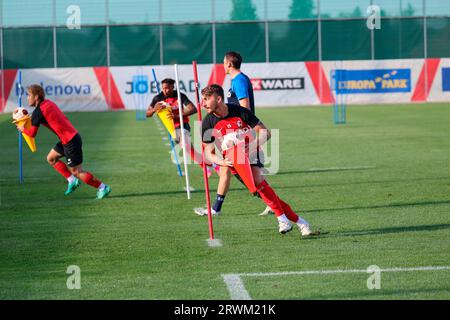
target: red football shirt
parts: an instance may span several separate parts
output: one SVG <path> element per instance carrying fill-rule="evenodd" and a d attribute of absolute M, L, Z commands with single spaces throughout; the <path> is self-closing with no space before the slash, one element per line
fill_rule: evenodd
<path fill-rule="evenodd" d="M 202 120 L 202 141 L 205 143 L 215 143 L 218 148 L 223 152 L 221 149 L 221 144 L 226 136 L 230 134 L 238 134 L 243 141 L 252 142 L 254 139 L 254 134 L 252 130 L 260 121 L 251 111 L 238 105 L 228 104 L 228 114 L 222 118 L 217 117 L 215 114 L 209 114 Z"/>
<path fill-rule="evenodd" d="M 153 107 L 155 106 L 157 102 L 163 101 L 167 103 L 171 106 L 172 110 L 172 112 L 176 114 L 177 116 L 179 113 L 178 101 L 177 94 L 178 94 L 176 90 L 174 90 L 172 95 L 167 97 L 161 92 L 153 98 L 153 99 L 150 105 Z M 192 103 L 189 99 L 185 94 L 180 92 L 181 102 L 183 110 L 185 105 L 192 104 Z M 179 128 L 180 126 L 180 119 L 175 117 L 174 122 L 175 128 Z M 189 117 L 183 117 L 183 123 L 185 124 L 189 124 Z"/>
<path fill-rule="evenodd" d="M 31 137 L 36 137 L 38 129 L 41 124 L 47 127 L 57 135 L 60 140 L 62 144 L 67 144 L 78 132 L 73 126 L 64 114 L 55 103 L 51 101 L 46 99 L 37 106 L 33 112 L 31 117 L 32 127 L 24 130 L 24 133 Z"/>

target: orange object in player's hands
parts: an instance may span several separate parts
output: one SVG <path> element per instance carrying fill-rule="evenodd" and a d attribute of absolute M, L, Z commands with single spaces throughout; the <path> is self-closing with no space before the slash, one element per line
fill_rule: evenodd
<path fill-rule="evenodd" d="M 256 193 L 257 189 L 254 182 L 254 179 L 249 159 L 245 152 L 245 142 L 240 142 L 224 152 L 226 152 L 226 157 L 233 163 L 233 167 L 241 178 L 251 193 Z"/>
<path fill-rule="evenodd" d="M 23 127 L 26 129 L 30 128 L 31 126 L 31 118 L 29 115 L 25 115 L 27 116 L 21 118 L 18 120 L 14 120 L 13 123 L 16 124 L 17 127 Z M 34 152 L 37 150 L 34 138 L 29 136 L 22 132 L 22 135 L 25 140 L 27 143 L 31 151 Z"/>
<path fill-rule="evenodd" d="M 172 111 L 170 107 L 165 107 L 158 111 L 157 110 L 157 114 L 163 123 L 163 124 L 172 137 L 172 139 L 176 140 L 176 134 Z"/>

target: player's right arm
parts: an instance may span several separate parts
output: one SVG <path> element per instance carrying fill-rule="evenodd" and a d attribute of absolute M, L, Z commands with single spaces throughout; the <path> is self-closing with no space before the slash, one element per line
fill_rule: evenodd
<path fill-rule="evenodd" d="M 153 116 L 155 112 L 157 112 L 163 108 L 164 108 L 164 102 L 160 100 L 159 96 L 155 96 L 149 106 L 146 112 L 146 117 L 151 117 Z"/>
<path fill-rule="evenodd" d="M 227 159 L 223 159 L 216 155 L 215 152 L 215 144 L 213 143 L 203 143 L 204 147 L 205 157 L 205 161 L 207 162 L 214 163 L 220 166 L 233 166 L 232 162 L 231 162 Z"/>
<path fill-rule="evenodd" d="M 203 119 L 202 124 L 202 141 L 204 149 L 205 159 L 206 163 L 214 163 L 220 166 L 232 166 L 232 163 L 226 160 L 219 157 L 215 152 L 215 133 L 214 124 L 211 120 L 211 117 L 208 115 Z"/>

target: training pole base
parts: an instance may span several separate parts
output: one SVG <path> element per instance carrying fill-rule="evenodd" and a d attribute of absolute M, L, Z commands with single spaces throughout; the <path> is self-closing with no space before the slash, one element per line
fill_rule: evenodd
<path fill-rule="evenodd" d="M 222 247 L 223 245 L 221 240 L 219 239 L 208 239 L 206 240 L 209 247 Z"/>

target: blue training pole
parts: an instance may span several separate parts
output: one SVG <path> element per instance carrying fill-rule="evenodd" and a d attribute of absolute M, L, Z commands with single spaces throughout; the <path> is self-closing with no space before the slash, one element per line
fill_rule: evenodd
<path fill-rule="evenodd" d="M 19 184 L 23 183 L 23 168 L 22 149 L 22 134 L 19 130 L 18 133 L 18 142 L 19 162 Z M 19 92 L 18 99 L 18 103 L 19 107 L 22 107 L 22 77 L 21 72 L 19 69 L 18 76 L 18 88 Z"/>
<path fill-rule="evenodd" d="M 168 137 L 171 145 L 171 149 L 175 160 L 179 176 L 182 177 L 183 174 L 182 173 L 181 168 L 179 163 L 178 158 L 175 151 L 175 146 L 172 138 L 170 134 L 171 133 L 168 133 Z M 155 70 L 152 68 L 152 72 L 153 78 L 156 84 L 158 93 L 160 91 L 159 84 L 159 83 L 156 76 Z"/>

